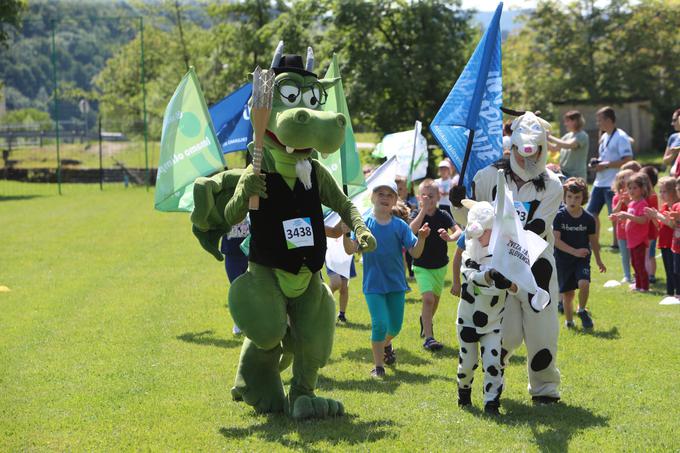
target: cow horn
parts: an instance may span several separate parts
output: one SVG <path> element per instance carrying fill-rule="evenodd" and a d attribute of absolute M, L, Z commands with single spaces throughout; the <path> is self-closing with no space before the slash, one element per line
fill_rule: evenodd
<path fill-rule="evenodd" d="M 306 66 L 305 70 L 309 72 L 313 72 L 314 66 L 314 53 L 312 47 L 308 47 L 307 52 Z"/>
<path fill-rule="evenodd" d="M 280 40 L 276 48 L 270 69 L 272 69 L 279 66 L 280 61 L 283 55 L 283 48 L 284 44 L 282 40 Z"/>

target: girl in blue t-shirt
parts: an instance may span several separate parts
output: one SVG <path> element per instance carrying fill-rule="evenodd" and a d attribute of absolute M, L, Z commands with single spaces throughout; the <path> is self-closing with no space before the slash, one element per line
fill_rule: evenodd
<path fill-rule="evenodd" d="M 392 211 L 397 203 L 397 187 L 395 181 L 386 181 L 385 184 L 375 187 L 371 197 L 374 212 L 366 217 L 365 223 L 377 240 L 377 250 L 363 255 L 364 270 L 363 277 L 363 289 L 370 313 L 372 326 L 372 351 L 375 366 L 371 372 L 371 376 L 380 378 L 385 376 L 384 364 L 390 365 L 396 362 L 396 356 L 391 341 L 400 331 L 404 317 L 405 294 L 407 287 L 401 250 L 404 246 L 415 259 L 421 256 L 430 229 L 426 222 L 418 231 L 418 238 L 413 234 L 406 222 L 393 215 Z M 345 237 L 344 243 L 345 251 L 349 254 L 359 251 L 357 240 Z"/>

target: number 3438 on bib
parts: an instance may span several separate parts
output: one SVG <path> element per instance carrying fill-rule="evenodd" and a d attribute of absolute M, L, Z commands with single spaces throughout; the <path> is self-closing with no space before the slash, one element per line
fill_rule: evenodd
<path fill-rule="evenodd" d="M 301 247 L 312 246 L 314 245 L 314 237 L 310 217 L 298 218 L 283 221 L 283 229 L 288 249 L 293 249 Z"/>

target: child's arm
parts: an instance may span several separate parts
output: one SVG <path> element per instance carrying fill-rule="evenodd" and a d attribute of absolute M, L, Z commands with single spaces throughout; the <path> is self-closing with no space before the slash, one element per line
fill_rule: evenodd
<path fill-rule="evenodd" d="M 625 212 L 621 212 L 617 214 L 618 218 L 618 219 L 629 220 L 639 224 L 644 224 L 648 222 L 649 222 L 649 218 L 647 216 L 643 215 L 638 216 Z"/>
<path fill-rule="evenodd" d="M 349 255 L 351 255 L 359 251 L 359 242 L 346 235 L 343 235 L 343 245 L 345 252 Z"/>
<path fill-rule="evenodd" d="M 342 222 L 340 222 L 333 227 L 325 226 L 325 236 L 335 239 L 340 237 L 345 233 L 349 232 L 349 228 Z"/>
<path fill-rule="evenodd" d="M 456 242 L 459 238 L 462 233 L 462 231 L 458 225 L 454 223 L 452 227 L 450 228 L 453 234 L 449 234 L 446 228 L 440 228 L 438 231 L 439 237 L 443 240 L 447 242 Z"/>
<path fill-rule="evenodd" d="M 592 251 L 594 255 L 600 272 L 602 273 L 606 272 L 606 267 L 602 261 L 600 254 L 600 247 L 598 239 L 597 234 L 589 234 L 589 240 Z"/>
<path fill-rule="evenodd" d="M 425 210 L 422 205 L 421 205 L 417 215 L 411 222 L 409 225 L 412 232 L 417 235 L 419 230 L 421 227 L 423 223 L 425 215 Z"/>
<path fill-rule="evenodd" d="M 451 294 L 455 296 L 460 296 L 461 286 L 461 273 L 462 255 L 463 251 L 461 248 L 457 248 L 455 252 L 454 257 L 452 263 L 452 273 L 453 271 L 452 279 L 452 283 Z"/>
<path fill-rule="evenodd" d="M 408 250 L 412 257 L 417 259 L 422 255 L 424 248 L 426 240 L 430 233 L 430 229 L 428 223 L 425 223 L 418 231 L 416 244 L 412 248 Z"/>
<path fill-rule="evenodd" d="M 589 254 L 589 250 L 587 248 L 583 248 L 577 249 L 568 245 L 568 244 L 561 240 L 561 233 L 558 229 L 553 231 L 554 241 L 554 246 L 559 250 L 574 256 L 579 257 L 585 257 Z"/>

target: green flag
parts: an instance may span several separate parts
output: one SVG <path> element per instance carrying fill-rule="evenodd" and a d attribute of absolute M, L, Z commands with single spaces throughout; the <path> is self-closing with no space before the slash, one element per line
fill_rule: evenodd
<path fill-rule="evenodd" d="M 188 211 L 193 210 L 193 183 L 198 176 L 206 176 L 223 169 L 225 164 L 221 147 L 216 136 L 203 95 L 193 66 L 180 82 L 165 111 L 162 132 L 154 205 L 157 210 L 169 212 Z"/>
<path fill-rule="evenodd" d="M 335 86 L 328 91 L 328 98 L 322 109 L 329 111 L 342 113 L 346 116 L 347 122 L 345 130 L 345 140 L 339 151 L 331 154 L 326 158 L 321 158 L 320 161 L 330 169 L 335 179 L 341 185 L 347 185 L 348 193 L 350 197 L 366 189 L 366 184 L 362 170 L 352 126 L 341 80 Z M 340 77 L 340 73 L 337 60 L 337 55 L 334 54 L 325 78 L 331 78 Z"/>

